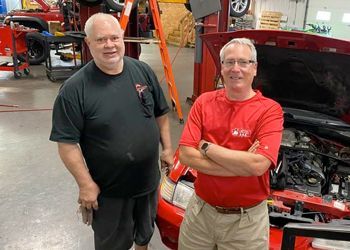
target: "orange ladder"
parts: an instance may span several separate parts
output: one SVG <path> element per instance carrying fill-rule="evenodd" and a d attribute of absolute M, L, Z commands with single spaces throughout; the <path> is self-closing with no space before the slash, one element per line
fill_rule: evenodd
<path fill-rule="evenodd" d="M 159 45 L 162 62 L 164 70 L 165 76 L 167 82 L 169 95 L 172 102 L 172 107 L 176 109 L 179 119 L 180 123 L 184 123 L 183 116 L 181 106 L 179 100 L 178 94 L 172 69 L 172 67 L 164 35 L 163 29 L 161 23 L 159 11 L 158 6 L 156 0 L 149 0 L 149 6 L 152 13 L 153 20 L 157 36 L 159 37 Z M 125 30 L 127 26 L 132 8 L 133 2 L 135 0 L 126 0 L 124 3 L 124 8 L 120 20 L 121 29 Z"/>

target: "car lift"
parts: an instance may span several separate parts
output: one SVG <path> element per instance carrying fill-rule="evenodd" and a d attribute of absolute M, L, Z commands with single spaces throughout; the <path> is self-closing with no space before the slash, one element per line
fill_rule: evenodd
<path fill-rule="evenodd" d="M 164 35 L 163 29 L 161 24 L 158 6 L 156 0 L 149 0 L 149 6 L 152 13 L 153 20 L 157 36 L 159 37 L 159 46 L 165 75 L 168 86 L 168 91 L 172 102 L 173 108 L 175 108 L 179 117 L 180 123 L 184 123 L 183 116 L 176 86 L 171 63 Z M 129 21 L 130 11 L 131 13 L 132 5 L 134 0 L 125 0 L 124 6 L 122 14 L 120 20 L 121 29 L 125 30 Z"/>
<path fill-rule="evenodd" d="M 209 51 L 207 46 L 203 42 L 200 37 L 200 35 L 209 33 L 218 32 L 223 32 L 227 31 L 228 27 L 229 13 L 229 0 L 215 0 L 220 2 L 221 6 L 221 11 L 215 12 L 207 16 L 196 18 L 196 27 L 195 50 L 194 73 L 194 79 L 192 101 L 193 101 L 203 93 L 205 92 L 214 90 L 216 88 L 216 84 L 218 80 L 216 77 L 218 75 L 214 66 L 214 61 Z"/>

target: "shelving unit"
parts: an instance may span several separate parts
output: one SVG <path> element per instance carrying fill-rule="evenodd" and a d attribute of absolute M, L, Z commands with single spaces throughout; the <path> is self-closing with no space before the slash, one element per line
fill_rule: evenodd
<path fill-rule="evenodd" d="M 259 28 L 262 29 L 280 29 L 280 26 L 281 18 L 283 14 L 280 12 L 267 11 L 263 11 L 260 20 L 260 24 Z"/>
<path fill-rule="evenodd" d="M 69 77 L 79 70 L 84 64 L 81 55 L 79 56 L 81 60 L 78 64 L 77 57 L 78 59 L 78 53 L 76 50 L 76 46 L 79 46 L 81 49 L 80 53 L 81 53 L 83 44 L 83 38 L 71 35 L 67 31 L 65 36 L 43 36 L 43 39 L 49 48 L 51 48 L 53 44 L 56 48 L 56 53 L 59 52 L 60 48 L 67 44 L 71 45 L 72 51 L 71 55 L 73 63 L 73 65 L 67 66 L 54 65 L 52 61 L 52 57 L 51 52 L 49 55 L 45 63 L 46 69 L 46 74 L 49 80 L 53 82 L 60 80 L 65 79 Z"/>

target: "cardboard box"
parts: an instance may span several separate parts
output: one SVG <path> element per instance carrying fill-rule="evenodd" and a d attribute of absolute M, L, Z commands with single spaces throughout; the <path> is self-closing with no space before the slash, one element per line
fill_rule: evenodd
<path fill-rule="evenodd" d="M 61 23 L 58 21 L 49 21 L 48 23 L 49 27 L 49 31 L 51 34 L 55 34 L 55 32 L 60 32 L 64 31 L 62 29 Z"/>

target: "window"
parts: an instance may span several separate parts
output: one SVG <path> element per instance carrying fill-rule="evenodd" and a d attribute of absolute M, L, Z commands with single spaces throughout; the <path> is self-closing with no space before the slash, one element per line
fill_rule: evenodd
<path fill-rule="evenodd" d="M 346 23 L 350 23 L 350 13 L 344 13 L 342 20 L 342 22 Z"/>
<path fill-rule="evenodd" d="M 317 11 L 316 20 L 323 21 L 330 21 L 331 16 L 331 12 L 325 11 Z"/>

